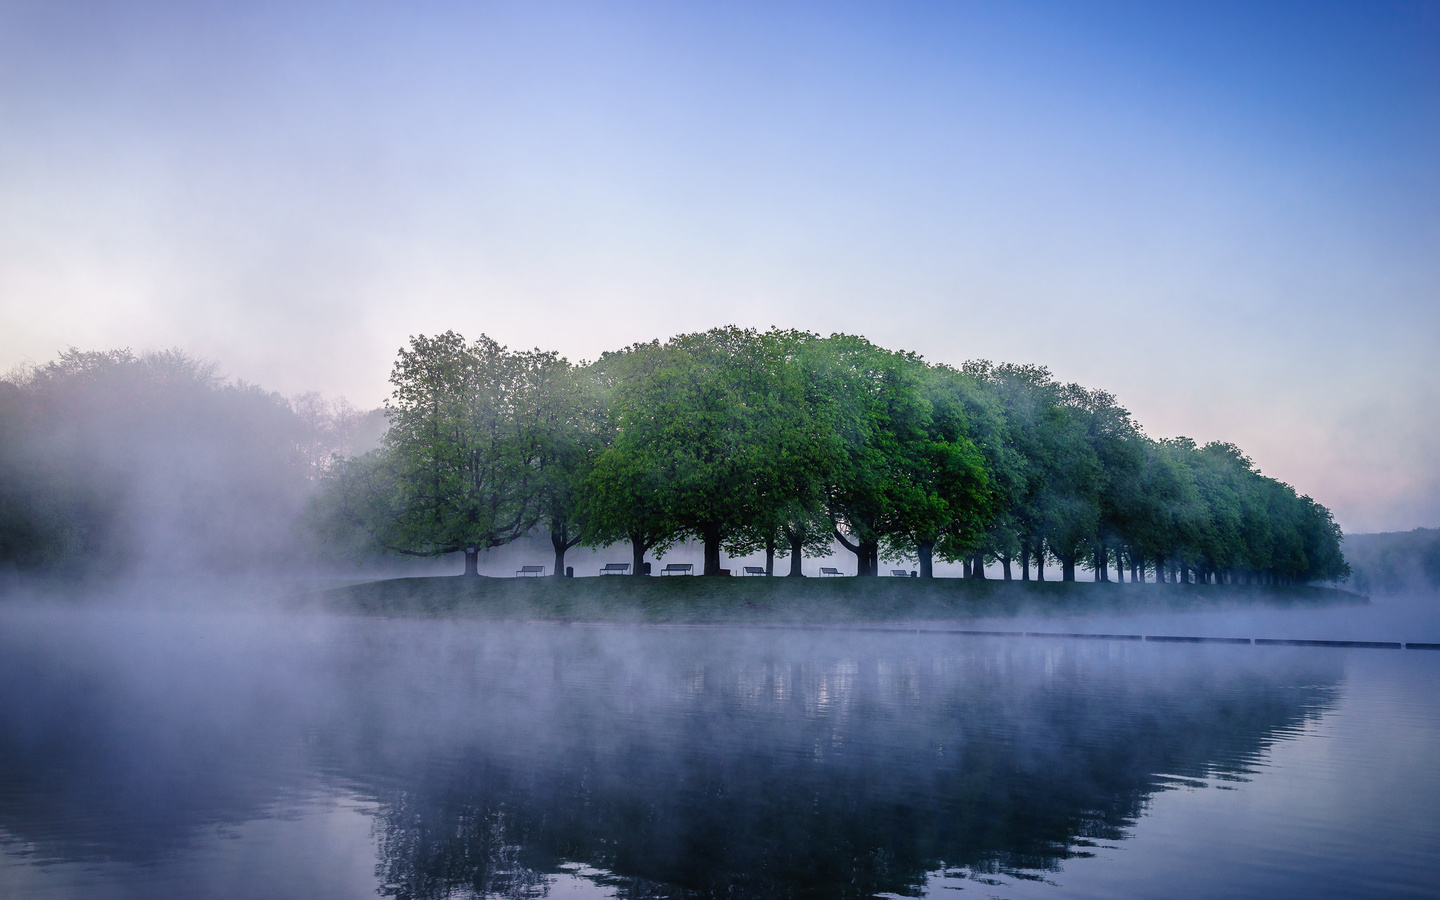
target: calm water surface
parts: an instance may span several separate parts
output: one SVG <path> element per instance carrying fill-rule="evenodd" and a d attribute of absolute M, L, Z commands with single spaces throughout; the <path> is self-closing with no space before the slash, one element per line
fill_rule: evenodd
<path fill-rule="evenodd" d="M 1174 645 L 920 635 L 610 628 L 11 608 L 0 609 L 0 897 L 865 897 L 889 895 L 1013 897 L 1383 897 L 1440 895 L 1440 652 Z"/>

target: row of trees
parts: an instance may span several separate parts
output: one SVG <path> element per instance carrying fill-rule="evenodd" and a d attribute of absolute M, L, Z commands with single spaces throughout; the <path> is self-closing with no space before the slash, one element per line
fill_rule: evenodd
<path fill-rule="evenodd" d="M 467 573 L 476 573 L 478 554 L 540 528 L 550 532 L 558 575 L 568 548 L 629 542 L 637 575 L 646 556 L 689 538 L 704 545 L 704 574 L 718 574 L 722 549 L 735 556 L 764 550 L 769 573 L 777 554 L 788 555 L 791 575 L 800 575 L 801 557 L 829 555 L 836 541 L 855 556 L 858 575 L 876 575 L 882 558 L 916 560 L 922 577 L 932 576 L 934 558 L 963 562 L 967 577 L 985 577 L 985 565 L 998 563 L 1006 578 L 1044 578 L 1046 563 L 1058 564 L 1064 581 L 1086 567 L 1100 578 L 1279 583 L 1340 579 L 1347 573 L 1337 528 L 1326 508 L 1259 472 L 1234 445 L 1147 438 L 1109 393 L 1056 382 L 1045 368 L 972 362 L 958 369 L 873 345 L 861 337 L 731 328 L 634 345 L 579 366 L 544 351 L 512 352 L 485 337 L 470 343 L 454 332 L 413 338 L 394 363 L 388 432 L 380 449 L 331 465 L 315 516 L 319 527 L 350 546 L 426 556 L 464 552 Z"/>

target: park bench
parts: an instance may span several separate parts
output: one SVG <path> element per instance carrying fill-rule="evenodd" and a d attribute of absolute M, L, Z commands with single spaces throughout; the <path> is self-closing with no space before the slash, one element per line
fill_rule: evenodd
<path fill-rule="evenodd" d="M 661 571 L 661 575 L 686 574 L 693 574 L 693 564 L 683 563 L 672 563 L 666 565 Z"/>
<path fill-rule="evenodd" d="M 621 574 L 626 574 L 630 567 L 630 563 L 608 563 L 601 567 L 599 575 Z"/>
<path fill-rule="evenodd" d="M 759 566 L 745 566 L 743 570 L 745 576 L 758 576 L 766 574 L 764 568 Z"/>
<path fill-rule="evenodd" d="M 841 576 L 842 573 L 837 568 L 827 567 L 821 567 L 819 571 L 822 577 L 836 577 Z"/>
<path fill-rule="evenodd" d="M 536 577 L 543 576 L 545 571 L 545 567 L 538 565 L 524 565 L 516 573 L 516 577 Z"/>
<path fill-rule="evenodd" d="M 909 577 L 908 571 L 903 569 L 892 569 L 891 573 L 892 577 Z"/>

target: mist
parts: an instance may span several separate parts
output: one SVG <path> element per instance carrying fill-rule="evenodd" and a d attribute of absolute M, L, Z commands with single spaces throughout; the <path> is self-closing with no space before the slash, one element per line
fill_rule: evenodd
<path fill-rule="evenodd" d="M 978 895 L 1006 900 L 1433 896 L 1440 872 L 1440 416 L 1440 16 L 1427 4 L 934 3 L 678 5 L 647 0 L 384 4 L 9 0 L 0 19 L 0 898 L 114 900 L 384 897 L 396 900 L 880 900 Z"/>
<path fill-rule="evenodd" d="M 0 447 L 9 474 L 0 487 L 0 558 L 11 577 L 28 573 L 104 581 L 207 575 L 251 576 L 301 572 L 320 563 L 326 554 L 305 526 L 305 515 L 320 477 L 336 455 L 359 454 L 379 442 L 384 416 L 309 393 L 288 400 L 259 386 L 223 378 L 215 365 L 177 350 L 133 354 L 128 351 L 71 352 L 48 364 L 15 371 L 0 384 Z"/>
<path fill-rule="evenodd" d="M 1344 551 L 1354 571 L 1350 582 L 1357 591 L 1391 594 L 1419 594 L 1440 592 L 1440 529 L 1421 528 L 1406 532 L 1346 535 Z"/>
<path fill-rule="evenodd" d="M 1125 842 L 1168 792 L 1221 794 L 1262 783 L 1277 754 L 1344 714 L 1352 681 L 1379 687 L 1408 676 L 1364 657 L 1280 649 L 1120 645 L 903 635 L 791 634 L 348 620 L 244 615 L 142 614 L 10 607 L 0 631 L 0 853 L 0 884 L 25 885 L 17 860 L 41 861 L 53 872 L 103 872 L 90 897 L 165 896 L 183 886 L 191 896 L 339 896 L 372 876 L 383 897 L 516 896 L 579 882 L 597 896 L 645 897 L 655 891 L 752 896 L 912 893 L 940 882 L 1002 885 L 1007 896 L 1036 880 L 1065 882 L 1097 853 Z M 243 883 L 221 881 L 237 838 L 266 855 Z M 1382 826 L 1385 867 L 1425 839 Z M 1389 810 L 1397 824 L 1434 801 L 1423 791 Z M 323 857 L 340 866 L 317 881 L 312 866 Z M 309 835 L 282 827 L 288 816 L 301 816 Z M 1252 863 L 1242 856 L 1229 861 L 1244 878 Z"/>
<path fill-rule="evenodd" d="M 552 536 L 537 528 L 481 555 L 472 578 L 454 553 L 409 562 L 333 538 L 317 517 L 337 471 L 383 452 L 385 416 L 310 394 L 289 398 L 221 377 L 214 366 L 175 352 L 72 353 L 4 381 L 1 449 L 22 476 L 5 481 L 10 582 L 0 600 L 0 894 L 43 898 L 238 897 L 835 897 L 928 896 L 963 888 L 1005 897 L 1174 895 L 1177 882 L 1196 884 L 1194 896 L 1363 895 L 1378 870 L 1389 888 L 1418 889 L 1432 877 L 1440 789 L 1427 762 L 1440 734 L 1431 699 L 1440 683 L 1434 652 L 1147 642 L 1134 635 L 1440 643 L 1440 604 L 1434 591 L 1360 594 L 1302 585 L 1005 581 L 999 569 L 941 563 L 930 578 L 814 578 L 849 552 L 834 540 L 810 542 L 802 578 L 604 578 L 597 571 L 627 548 L 574 546 L 567 561 L 580 578 L 514 578 L 520 566 L 550 561 Z M 676 538 L 654 554 L 655 562 L 703 559 L 703 543 Z M 726 565 L 766 564 L 764 554 L 734 552 Z M 1312 841 L 1348 850 L 1315 859 Z M 1362 552 L 1359 577 L 1379 571 Z"/>

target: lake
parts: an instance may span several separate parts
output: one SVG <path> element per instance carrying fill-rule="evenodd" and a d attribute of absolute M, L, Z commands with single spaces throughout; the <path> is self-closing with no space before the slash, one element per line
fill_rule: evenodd
<path fill-rule="evenodd" d="M 1440 894 L 1440 652 L 831 631 L 496 624 L 165 610 L 133 611 L 11 604 L 0 609 L 0 896 L 47 898 L 871 897 L 885 896 L 1090 897 L 1395 897 Z M 1143 623 L 1173 633 L 1226 630 L 1214 616 Z M 1260 618 L 1230 628 L 1289 626 Z"/>

